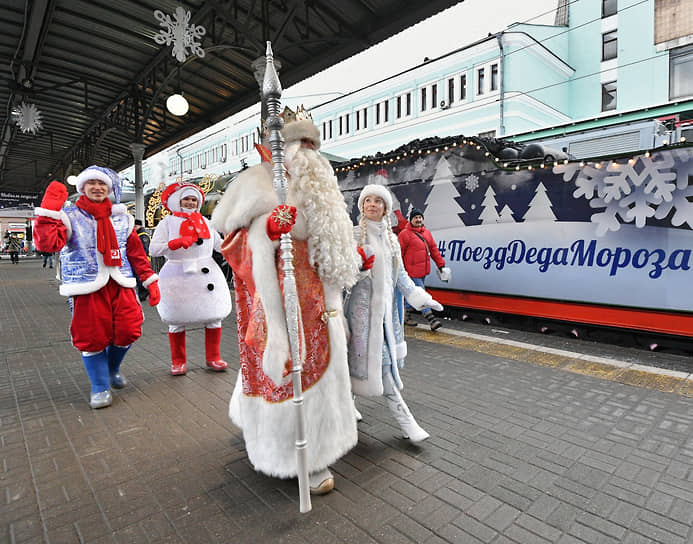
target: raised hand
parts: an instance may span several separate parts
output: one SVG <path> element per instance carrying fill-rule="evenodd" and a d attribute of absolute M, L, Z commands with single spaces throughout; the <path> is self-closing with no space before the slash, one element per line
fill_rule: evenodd
<path fill-rule="evenodd" d="M 61 183 L 57 181 L 52 181 L 48 186 L 44 194 L 40 207 L 55 211 L 60 211 L 68 196 L 67 188 Z"/>
<path fill-rule="evenodd" d="M 268 218 L 266 227 L 268 236 L 272 241 L 279 239 L 282 234 L 290 232 L 296 221 L 296 209 L 294 206 L 278 205 L 272 212 Z"/>

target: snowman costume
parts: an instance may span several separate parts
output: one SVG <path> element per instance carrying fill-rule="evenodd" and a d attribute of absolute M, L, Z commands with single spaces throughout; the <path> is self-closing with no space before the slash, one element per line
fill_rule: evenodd
<path fill-rule="evenodd" d="M 162 321 L 168 325 L 172 357 L 172 375 L 186 374 L 187 366 L 185 343 L 185 327 L 194 324 L 204 324 L 207 368 L 219 371 L 227 368 L 227 363 L 220 358 L 221 321 L 230 314 L 232 307 L 230 293 L 224 274 L 212 257 L 213 250 L 220 250 L 221 239 L 208 220 L 199 213 L 204 200 L 204 195 L 198 186 L 191 183 L 178 182 L 169 186 L 162 195 L 162 204 L 173 214 L 165 216 L 155 229 L 150 246 L 151 256 L 165 256 L 167 260 L 159 274 L 161 301 L 157 308 Z M 187 196 L 196 196 L 198 206 L 194 209 L 181 208 L 181 200 Z"/>

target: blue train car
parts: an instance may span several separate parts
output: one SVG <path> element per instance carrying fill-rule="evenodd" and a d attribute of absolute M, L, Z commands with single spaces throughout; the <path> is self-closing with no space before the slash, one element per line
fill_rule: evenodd
<path fill-rule="evenodd" d="M 452 272 L 452 279 L 444 284 L 432 273 L 427 279 L 427 287 L 447 306 L 692 337 L 693 333 L 693 181 L 693 147 L 684 144 L 626 155 L 550 163 L 505 162 L 487 140 L 461 137 L 441 140 L 416 141 L 391 153 L 366 157 L 337 165 L 336 173 L 355 222 L 358 214 L 356 203 L 360 189 L 369 182 L 387 184 L 405 217 L 413 206 L 424 211 L 426 222 Z"/>

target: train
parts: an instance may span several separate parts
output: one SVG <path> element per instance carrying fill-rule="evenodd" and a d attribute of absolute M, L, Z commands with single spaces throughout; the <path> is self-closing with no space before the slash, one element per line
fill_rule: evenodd
<path fill-rule="evenodd" d="M 393 151 L 368 156 L 335 165 L 337 177 L 353 220 L 358 220 L 357 199 L 361 188 L 368 183 L 384 183 L 395 197 L 395 203 L 406 217 L 413 207 L 423 210 L 426 227 L 431 231 L 453 276 L 446 284 L 433 273 L 426 278 L 426 286 L 445 307 L 668 335 L 689 339 L 693 336 L 693 182 L 693 147 L 686 140 L 662 147 L 584 159 L 546 157 L 542 152 L 530 159 L 506 151 L 513 143 L 461 137 L 416 140 Z"/>

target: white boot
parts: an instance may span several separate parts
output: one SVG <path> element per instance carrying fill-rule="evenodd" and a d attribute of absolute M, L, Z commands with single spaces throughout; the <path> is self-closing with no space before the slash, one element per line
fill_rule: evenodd
<path fill-rule="evenodd" d="M 387 400 L 388 405 L 396 420 L 400 426 L 405 439 L 409 439 L 413 444 L 427 439 L 430 435 L 422 428 L 418 424 L 410 411 L 388 371 L 383 377 L 384 383 L 384 395 Z"/>
<path fill-rule="evenodd" d="M 354 413 L 356 421 L 358 422 L 362 421 L 363 418 L 362 415 L 356 407 L 355 402 L 355 395 L 352 395 L 352 396 L 354 403 Z"/>

